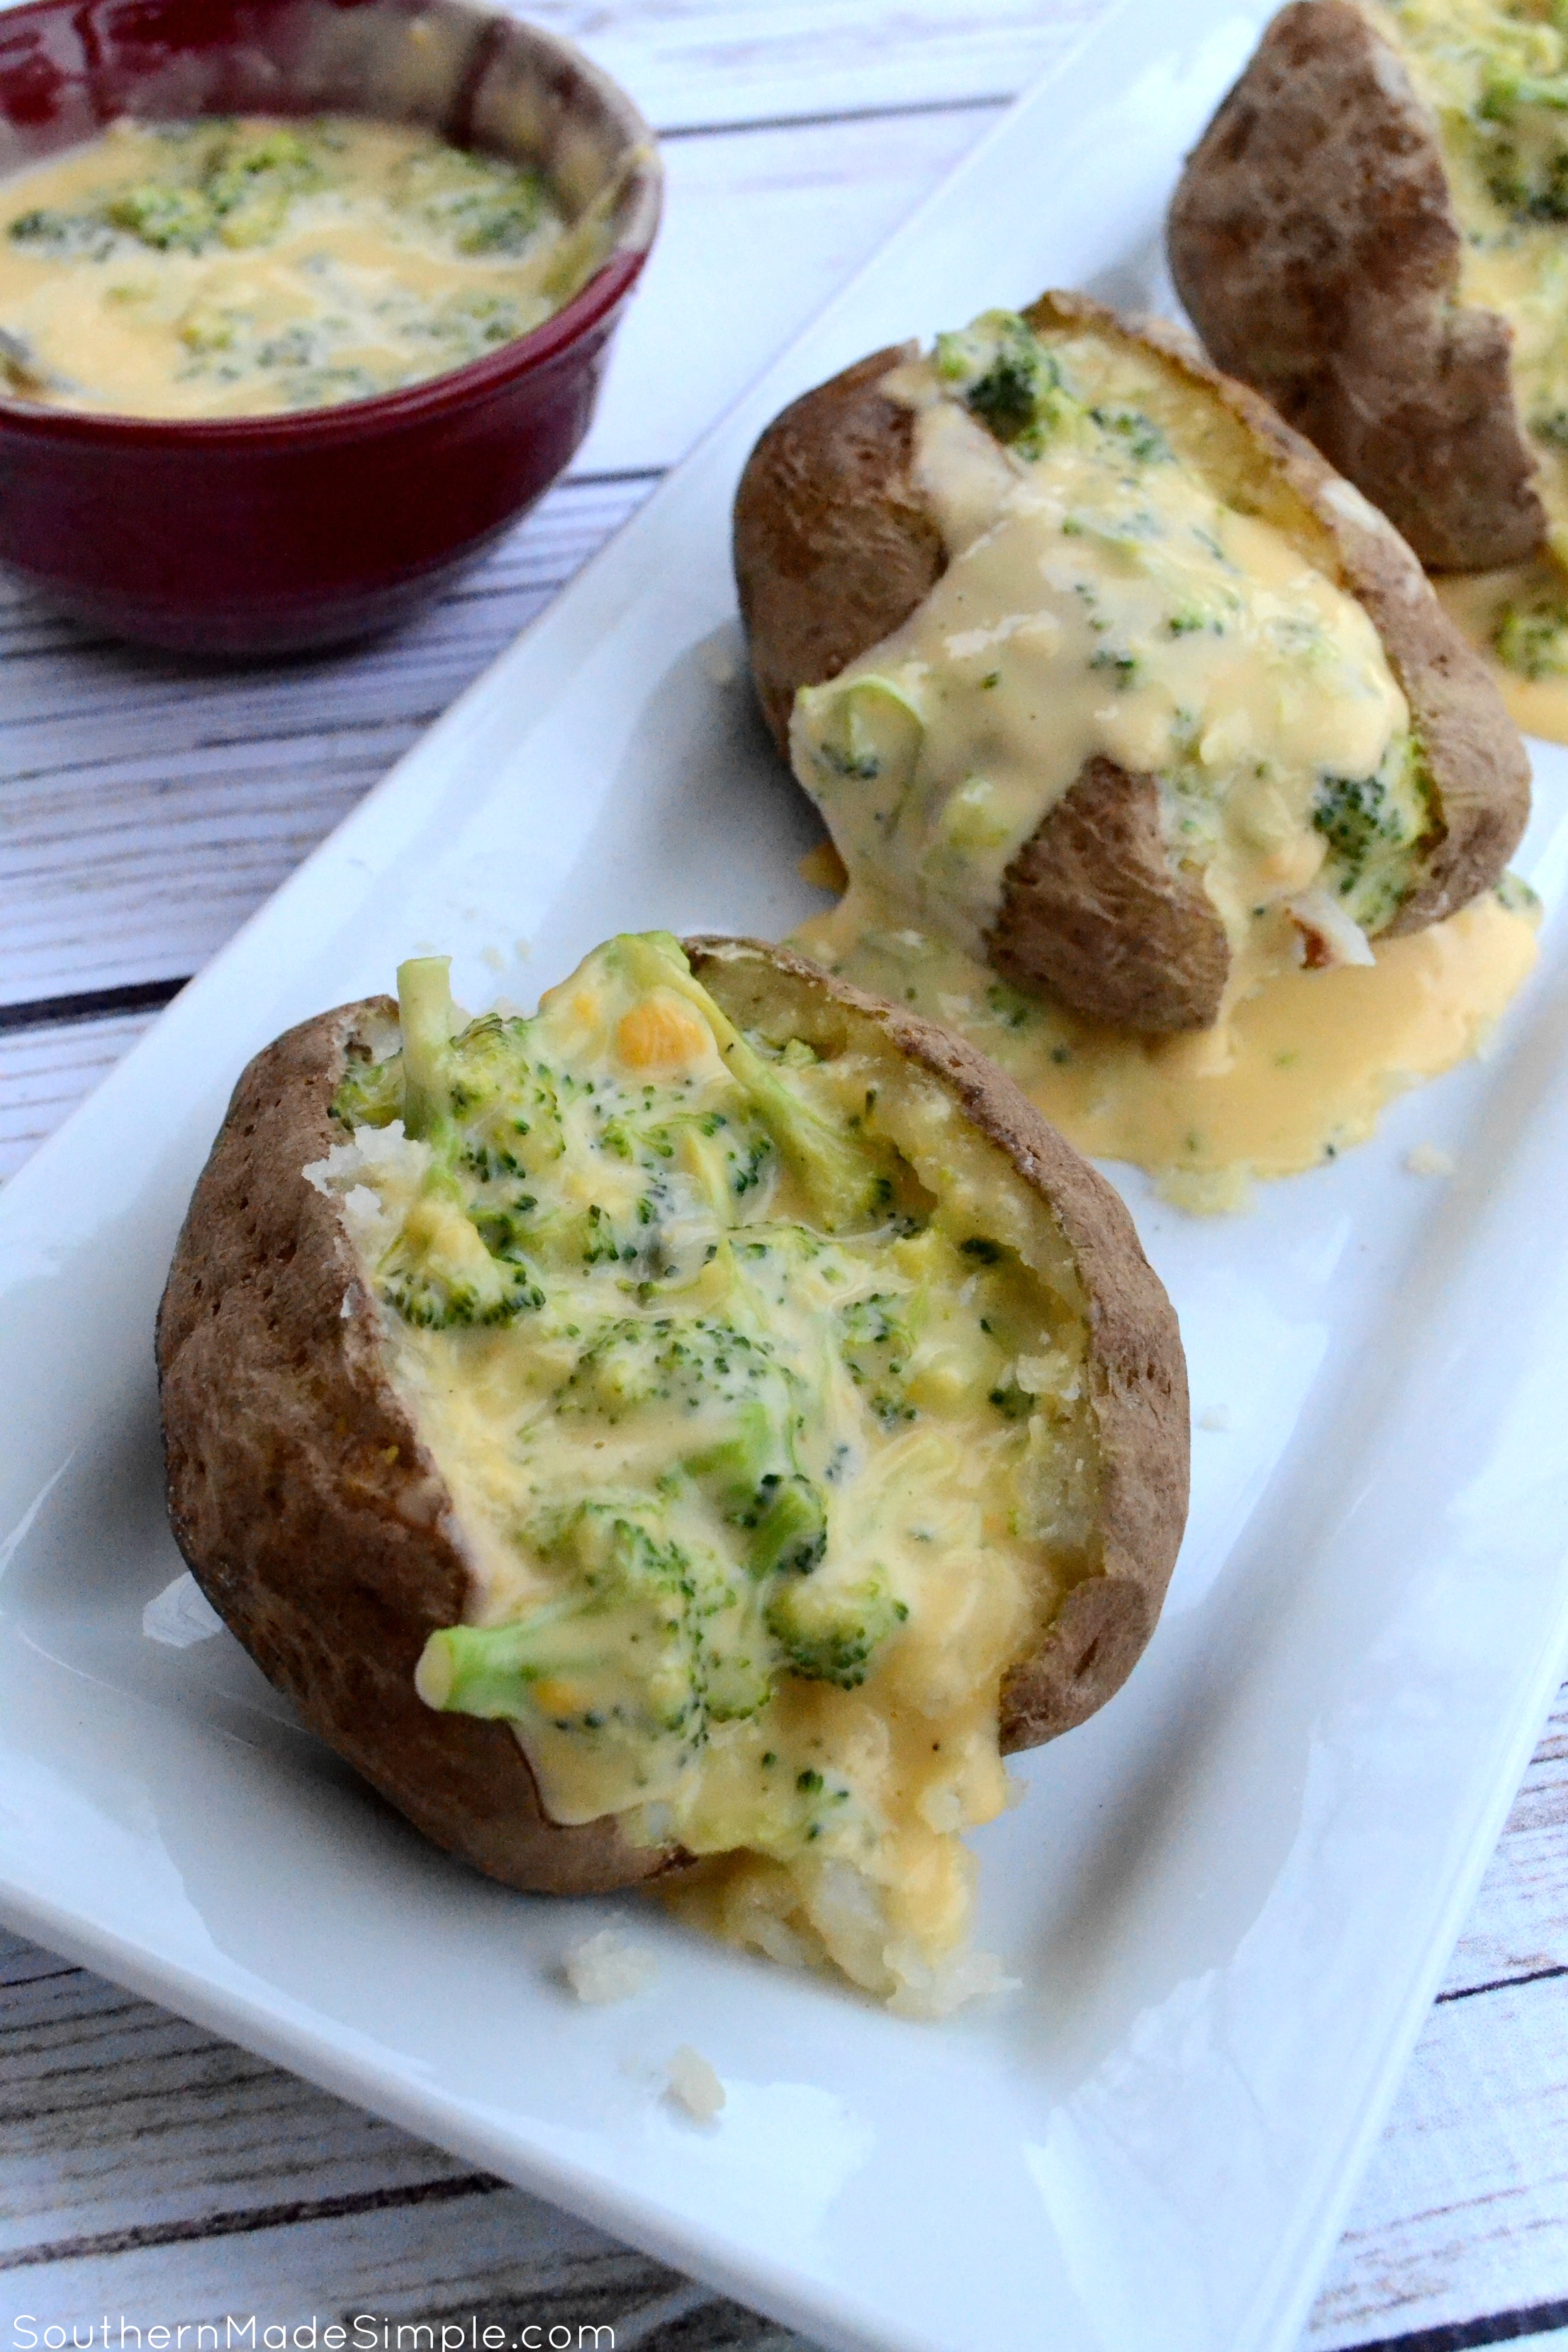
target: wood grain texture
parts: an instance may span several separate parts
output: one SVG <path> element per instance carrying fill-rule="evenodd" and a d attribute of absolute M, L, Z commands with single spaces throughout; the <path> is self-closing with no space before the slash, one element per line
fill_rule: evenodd
<path fill-rule="evenodd" d="M 579 42 L 630 89 L 650 120 L 664 131 L 851 110 L 952 103 L 955 100 L 1011 95 L 1064 55 L 1104 11 L 1101 0 L 531 0 L 518 10 Z"/>
<path fill-rule="evenodd" d="M 650 478 L 559 487 L 471 578 L 409 629 L 372 646 L 292 664 L 226 672 L 80 638 L 12 591 L 0 612 L 0 689 L 5 718 L 0 761 L 0 1003 L 193 973 L 647 495 Z"/>

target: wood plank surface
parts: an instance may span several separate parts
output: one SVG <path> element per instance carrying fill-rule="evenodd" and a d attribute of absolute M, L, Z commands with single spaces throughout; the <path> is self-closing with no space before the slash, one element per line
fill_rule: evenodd
<path fill-rule="evenodd" d="M 1011 95 L 1061 57 L 1103 13 L 1104 0 L 531 0 L 519 10 L 579 43 L 627 87 L 655 125 L 668 130 L 952 103 L 959 100 Z"/>
<path fill-rule="evenodd" d="M 451 597 L 399 635 L 341 656 L 224 673 L 92 642 L 0 588 L 0 1178 L 19 1163 L 153 1018 L 146 1002 L 195 970 L 647 495 L 653 483 L 994 118 L 997 103 L 1079 37 L 1104 0 L 537 0 L 529 12 L 584 42 L 669 132 L 668 224 L 578 468 Z M 89 2326 L 107 2312 L 173 2325 L 240 2312 L 289 2324 L 353 2315 L 615 2323 L 617 2348 L 784 2345 L 769 2325 L 381 2122 L 15 1938 L 0 1937 L 0 2322 Z M 1404 2352 L 1562 2340 L 1568 2328 L 1568 1694 L 1533 1761 L 1303 2340 L 1324 2352 L 1396 2345 Z"/>

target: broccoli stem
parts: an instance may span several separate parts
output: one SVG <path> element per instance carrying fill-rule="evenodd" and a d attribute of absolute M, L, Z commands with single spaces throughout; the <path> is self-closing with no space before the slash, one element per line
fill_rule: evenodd
<path fill-rule="evenodd" d="M 416 1688 L 427 1706 L 489 1718 L 517 1718 L 526 1713 L 529 1685 L 546 1676 L 591 1670 L 603 1665 L 595 1622 L 578 1602 L 542 1607 L 522 1622 L 488 1628 L 459 1625 L 439 1629 L 429 1635 L 416 1671 Z"/>
<path fill-rule="evenodd" d="M 885 1189 L 864 1150 L 848 1142 L 803 1101 L 755 1051 L 692 975 L 680 944 L 667 932 L 624 936 L 616 943 L 624 970 L 638 986 L 669 988 L 691 1003 L 710 1026 L 727 1068 L 760 1113 L 776 1145 L 832 1228 L 865 1218 L 884 1203 Z"/>
<path fill-rule="evenodd" d="M 412 1139 L 432 1140 L 450 1119 L 448 1047 L 458 1023 L 450 988 L 450 957 L 418 957 L 404 961 L 396 970 L 403 1049 L 405 1131 Z"/>

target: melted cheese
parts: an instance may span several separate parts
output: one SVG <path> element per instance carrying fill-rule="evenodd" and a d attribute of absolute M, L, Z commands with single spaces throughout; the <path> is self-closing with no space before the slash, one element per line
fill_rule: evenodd
<path fill-rule="evenodd" d="M 1326 785 L 1385 792 L 1392 803 L 1406 787 L 1410 717 L 1368 614 L 1270 524 L 1228 507 L 1138 409 L 1150 370 L 1087 336 L 1052 348 L 1072 407 L 1037 455 L 1019 457 L 973 418 L 934 361 L 900 368 L 886 387 L 916 410 L 916 475 L 942 526 L 949 566 L 910 618 L 829 683 L 799 695 L 791 734 L 795 772 L 818 803 L 851 877 L 902 904 L 910 919 L 982 956 L 1011 861 L 1094 756 L 1160 780 L 1165 837 L 1203 879 L 1233 947 L 1232 1001 L 1301 952 L 1291 905 L 1324 878 L 1331 836 L 1316 824 Z M 1397 904 L 1396 889 L 1355 908 L 1373 926 Z M 1413 842 L 1425 819 L 1413 811 L 1405 830 Z"/>
<path fill-rule="evenodd" d="M 1477 1051 L 1532 966 L 1536 950 L 1532 916 L 1489 893 L 1444 923 L 1380 943 L 1372 967 L 1280 973 L 1206 1033 L 1156 1040 L 1094 1026 L 1048 1001 L 1026 998 L 950 942 L 907 924 L 899 908 L 853 888 L 837 908 L 804 926 L 795 943 L 837 973 L 958 1030 L 1006 1068 L 1047 1117 L 1086 1153 L 1134 1162 L 1155 1175 L 1169 1198 L 1193 1211 L 1242 1208 L 1249 1179 L 1286 1176 L 1330 1160 L 1370 1135 L 1384 1105 L 1396 1092 L 1447 1070 Z"/>
<path fill-rule="evenodd" d="M 241 416 L 369 396 L 457 367 L 540 324 L 603 260 L 604 238 L 591 221 L 571 232 L 537 177 L 493 158 L 464 154 L 418 127 L 334 117 L 290 123 L 247 119 L 152 127 L 122 121 L 89 146 L 10 178 L 0 188 L 0 325 L 13 341 L 0 389 L 56 406 L 164 417 Z"/>
<path fill-rule="evenodd" d="M 1561 605 L 1568 593 L 1568 580 L 1548 556 L 1528 564 L 1477 574 L 1434 577 L 1433 585 L 1446 611 L 1485 659 L 1511 719 L 1521 732 L 1552 741 L 1568 743 L 1568 671 L 1549 671 L 1531 677 L 1499 658 L 1496 639 L 1509 614 Z"/>
<path fill-rule="evenodd" d="M 996 1176 L 997 1151 L 962 1123 L 944 1095 L 886 1052 L 768 1059 L 763 1078 L 856 1142 L 860 1176 L 892 1191 L 880 1217 L 825 1230 L 821 1198 L 721 1055 L 700 997 L 618 970 L 613 947 L 461 1069 L 462 1155 L 367 1124 L 310 1175 L 336 1193 L 381 1298 L 397 1379 L 456 1502 L 472 1564 L 464 1629 L 433 1637 L 419 1675 L 426 1699 L 511 1720 L 553 1820 L 576 1824 L 615 1813 L 632 1840 L 718 1858 L 679 1901 L 720 1931 L 801 1959 L 829 1958 L 873 1991 L 919 2009 L 979 1988 L 960 1954 L 973 1871 L 960 1835 L 1009 1801 L 997 1745 L 1000 1683 L 1094 1559 L 1096 1454 L 1083 1378 L 1084 1304 L 1043 1207 Z M 861 1672 L 813 1664 L 792 1642 L 820 1585 L 870 1621 L 877 1590 L 890 1599 Z M 460 1281 L 467 1299 L 489 1297 L 468 1259 L 500 1245 L 529 1267 L 523 1309 L 489 1325 L 429 1321 L 432 1281 Z M 825 1517 L 826 1557 L 776 1571 L 764 1556 L 767 1498 L 784 1487 Z M 683 1649 L 653 1580 L 623 1599 L 605 1531 L 677 1563 L 680 1591 L 695 1594 Z M 442 1164 L 466 1171 L 458 1200 Z"/>
<path fill-rule="evenodd" d="M 1490 894 L 1449 922 L 1373 949 L 1343 917 L 1352 911 L 1374 932 L 1390 919 L 1413 877 L 1428 819 L 1408 710 L 1363 608 L 1259 518 L 1233 509 L 1163 440 L 1142 364 L 1093 337 L 1051 346 L 1055 380 L 1042 389 L 1016 322 L 987 320 L 939 344 L 936 358 L 900 368 L 886 387 L 916 411 L 915 466 L 951 562 L 927 599 L 899 630 L 829 683 L 797 697 L 791 747 L 797 773 L 826 815 L 840 861 L 841 905 L 798 933 L 795 944 L 844 977 L 960 1032 L 997 1060 L 1085 1151 L 1150 1171 L 1171 1198 L 1195 1211 L 1244 1206 L 1252 1179 L 1308 1169 L 1372 1132 L 1384 1103 L 1476 1051 L 1529 970 L 1535 945 L 1531 914 Z M 1158 778 L 1165 835 L 1182 862 L 1200 873 L 1233 949 L 1222 1017 L 1209 1032 L 1144 1038 L 1078 1019 L 1000 981 L 984 959 L 1008 865 L 1089 759 L 1104 753 L 1125 769 Z M 987 400 L 1013 404 L 1006 447 L 972 415 L 975 368 L 943 368 L 944 342 L 983 361 L 1000 339 L 1015 374 L 994 378 Z M 1301 968 L 1309 914 L 1338 932 L 1334 970 Z M 1025 387 L 1047 428 L 1029 438 L 1016 433 Z"/>

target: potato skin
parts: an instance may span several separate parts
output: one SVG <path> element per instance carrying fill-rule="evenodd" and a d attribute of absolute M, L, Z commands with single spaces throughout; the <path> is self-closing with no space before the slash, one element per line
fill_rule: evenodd
<path fill-rule="evenodd" d="M 1435 123 L 1395 51 L 1348 0 L 1298 0 L 1277 16 L 1189 160 L 1168 215 L 1169 264 L 1182 299 L 1217 362 L 1257 387 L 1394 521 L 1426 563 L 1437 570 L 1479 570 L 1520 562 L 1544 544 L 1548 517 L 1533 486 L 1538 464 L 1518 416 L 1510 383 L 1511 329 L 1499 314 L 1457 302 L 1463 246 Z"/>
<path fill-rule="evenodd" d="M 790 718 L 796 688 L 834 677 L 864 649 L 892 632 L 924 599 L 946 566 L 941 533 L 910 473 L 914 418 L 879 389 L 889 371 L 918 352 L 913 342 L 875 352 L 784 410 L 760 438 L 742 478 L 733 514 L 733 564 L 759 699 L 775 740 L 787 760 Z"/>
<path fill-rule="evenodd" d="M 987 943 L 992 966 L 1026 988 L 1043 988 L 1082 1010 L 1087 974 L 1092 974 L 1092 1017 L 1142 1032 L 1171 1032 L 1207 1027 L 1218 1018 L 1231 955 L 1224 926 L 1199 877 L 1173 860 L 1162 829 L 1160 788 L 1154 775 L 1130 773 L 1107 757 L 1093 758 L 1020 851 L 1005 878 L 1003 901 Z"/>
<path fill-rule="evenodd" d="M 353 1056 L 388 1050 L 396 1008 L 384 997 L 338 1008 L 292 1030 L 256 1057 L 242 1076 L 183 1226 L 158 1319 L 157 1352 L 170 1516 L 178 1545 L 205 1594 L 308 1724 L 434 1842 L 517 1889 L 571 1895 L 626 1885 L 681 1864 L 679 1851 L 633 1848 L 612 1819 L 568 1828 L 549 1821 L 521 1748 L 507 1725 L 429 1710 L 415 1693 L 414 1670 L 429 1633 L 462 1619 L 470 1570 L 453 1501 L 389 1379 L 376 1303 L 363 1283 L 338 1207 L 300 1172 L 342 1139 L 329 1108 Z M 1152 1632 L 1182 1535 L 1187 1499 L 1188 1412 L 1184 1362 L 1173 1312 L 1117 1196 L 992 1066 L 970 1048 L 837 982 L 803 961 L 753 942 L 691 941 L 692 967 L 729 998 L 795 1002 L 821 1020 L 867 1021 L 937 1077 L 1050 1203 L 1079 1265 L 1093 1322 L 1091 1373 L 1103 1454 L 1104 1570 L 1073 1591 L 1037 1655 L 1017 1666 L 1004 1693 L 1005 1746 L 1034 1746 L 1084 1719 L 1120 1686 Z"/>
<path fill-rule="evenodd" d="M 1420 929 L 1458 909 L 1500 877 L 1529 816 L 1529 761 L 1486 667 L 1443 612 L 1409 546 L 1257 392 L 1209 365 L 1177 331 L 1149 323 L 1136 329 L 1086 296 L 1049 291 L 1023 314 L 1041 334 L 1089 331 L 1152 357 L 1164 380 L 1160 420 L 1204 471 L 1281 530 L 1369 612 L 1412 712 L 1436 791 L 1435 824 L 1421 880 L 1387 929 L 1390 934 Z M 773 735 L 784 751 L 795 690 L 836 674 L 864 652 L 910 616 L 941 572 L 928 574 L 931 520 L 910 473 L 909 428 L 880 430 L 872 403 L 877 375 L 907 355 L 900 349 L 878 354 L 795 403 L 760 439 L 743 476 L 735 508 L 735 564 L 753 671 Z M 1089 1020 L 1152 1032 L 1202 1028 L 1215 1019 L 1229 964 L 1229 949 L 1207 895 L 1158 837 L 1152 782 L 1095 759 L 1013 862 L 988 944 L 989 961 L 1010 977 L 1050 991 Z M 855 420 L 854 499 L 845 500 L 837 438 L 847 406 Z M 910 535 L 904 562 L 889 557 L 889 533 Z M 832 666 L 816 669 L 813 656 L 826 647 Z"/>
<path fill-rule="evenodd" d="M 669 1853 L 631 1848 L 613 1821 L 563 1828 L 546 1817 L 522 1749 L 506 1724 L 431 1710 L 416 1696 L 413 1673 L 429 1633 L 461 1620 L 470 1571 L 451 1498 L 386 1374 L 377 1304 L 363 1282 L 339 1210 L 300 1172 L 343 1139 L 330 1106 L 353 1055 L 380 1032 L 395 1042 L 396 1006 L 384 997 L 339 1008 L 290 1031 L 257 1056 L 242 1076 L 186 1215 L 158 1317 L 157 1350 L 169 1509 L 176 1542 L 204 1592 L 270 1680 L 294 1702 L 306 1722 L 433 1841 L 511 1886 L 567 1895 L 630 1885 L 668 1864 Z"/>

